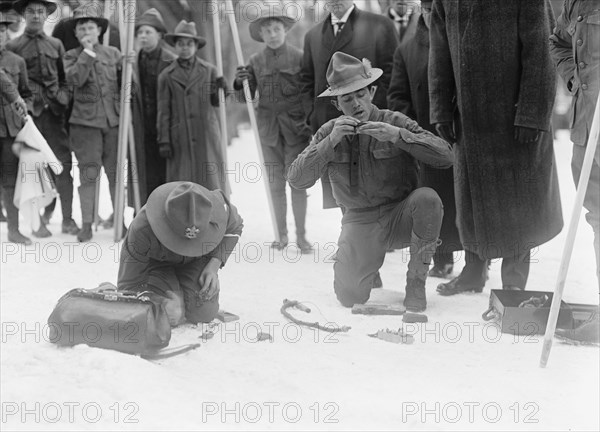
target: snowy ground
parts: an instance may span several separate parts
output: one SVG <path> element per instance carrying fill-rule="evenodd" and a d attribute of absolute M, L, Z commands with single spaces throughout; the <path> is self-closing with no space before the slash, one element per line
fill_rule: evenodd
<path fill-rule="evenodd" d="M 240 321 L 223 325 L 213 340 L 200 341 L 201 329 L 188 325 L 174 330 L 170 346 L 202 341 L 201 348 L 178 357 L 152 362 L 134 356 L 82 346 L 61 350 L 48 342 L 44 325 L 59 296 L 73 287 L 93 287 L 104 281 L 116 282 L 119 246 L 112 242 L 112 231 L 98 231 L 92 244 L 78 245 L 71 236 L 60 234 L 60 214 L 55 215 L 50 226 L 54 236 L 25 249 L 6 242 L 6 224 L 1 224 L 1 376 L 2 430 L 210 430 L 317 429 L 350 430 L 599 430 L 599 348 L 575 347 L 555 341 L 547 369 L 537 367 L 542 347 L 541 337 L 520 337 L 499 333 L 497 327 L 481 320 L 481 313 L 487 308 L 490 289 L 501 288 L 499 263 L 494 263 L 484 294 L 468 294 L 445 298 L 435 294 L 438 279 L 427 280 L 429 324 L 407 328 L 415 337 L 414 345 L 398 345 L 366 337 L 379 329 L 400 327 L 399 317 L 355 316 L 338 304 L 333 293 L 331 257 L 339 231 L 339 211 L 321 209 L 320 186 L 309 191 L 308 238 L 319 245 L 314 254 L 299 256 L 295 247 L 273 254 L 266 245 L 273 238 L 264 192 L 255 150 L 251 134 L 246 132 L 230 148 L 229 157 L 234 200 L 246 222 L 240 247 L 221 274 L 221 307 L 242 316 Z M 590 227 L 581 220 L 565 294 L 566 301 L 598 303 Z M 567 229 L 561 235 L 535 252 L 528 289 L 553 291 Z M 350 333 L 331 335 L 288 324 L 278 311 L 284 298 L 302 300 L 315 311 L 309 319 L 352 326 Z M 381 272 L 385 290 L 375 290 L 373 296 L 400 300 L 404 287 L 407 255 L 399 251 L 389 254 Z M 569 168 L 571 144 L 564 133 L 556 143 L 565 219 L 569 221 L 574 194 Z M 103 184 L 102 217 L 111 213 L 107 190 Z M 258 331 L 270 332 L 274 341 L 257 343 L 253 339 Z M 78 200 L 73 204 L 78 218 Z"/>

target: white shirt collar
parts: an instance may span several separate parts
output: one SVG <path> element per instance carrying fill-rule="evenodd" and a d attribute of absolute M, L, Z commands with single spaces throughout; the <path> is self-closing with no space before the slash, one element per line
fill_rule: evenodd
<path fill-rule="evenodd" d="M 336 25 L 338 22 L 342 22 L 346 23 L 348 20 L 350 15 L 355 8 L 355 7 L 354 3 L 346 12 L 342 17 L 338 19 L 332 12 L 331 15 L 331 21 L 332 25 Z"/>

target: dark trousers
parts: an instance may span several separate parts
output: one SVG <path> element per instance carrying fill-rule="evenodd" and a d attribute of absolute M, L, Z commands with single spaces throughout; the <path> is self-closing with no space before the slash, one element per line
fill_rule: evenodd
<path fill-rule="evenodd" d="M 520 252 L 518 255 L 502 257 L 501 276 L 503 286 L 507 286 L 516 287 L 524 290 L 527 282 L 530 268 L 530 250 Z M 470 281 L 486 283 L 486 274 L 487 260 L 481 259 L 476 253 L 466 250 L 465 255 L 466 264 L 462 273 L 462 277 Z"/>
<path fill-rule="evenodd" d="M 418 188 L 402 202 L 385 205 L 369 209 L 347 210 L 342 219 L 342 229 L 338 242 L 337 258 L 334 267 L 334 289 L 338 298 L 343 305 L 348 306 L 358 303 L 364 303 L 368 300 L 377 274 L 384 261 L 386 251 L 391 248 L 398 249 L 410 247 L 411 256 L 409 264 L 408 278 L 415 277 L 425 278 L 439 236 L 443 213 L 442 203 L 436 192 L 429 188 Z M 426 245 L 435 245 L 428 250 L 428 256 L 422 255 L 423 248 L 417 242 Z M 416 267 L 416 274 L 411 274 L 411 269 Z"/>
<path fill-rule="evenodd" d="M 19 160 L 12 151 L 12 145 L 15 139 L 11 137 L 0 137 L 0 184 L 3 190 L 2 197 L 3 203 L 6 210 L 8 230 L 14 231 L 19 229 L 18 210 L 13 201 L 19 165 Z"/>
<path fill-rule="evenodd" d="M 594 245 L 596 260 L 597 275 L 600 283 L 600 253 L 599 249 L 600 237 L 600 145 L 595 152 L 589 181 L 584 200 L 584 207 L 589 211 L 586 215 L 586 219 L 593 229 L 594 235 Z M 573 145 L 573 153 L 571 165 L 573 177 L 576 185 L 578 184 L 581 175 L 581 171 L 586 150 L 586 147 Z"/>
<path fill-rule="evenodd" d="M 64 124 L 64 116 L 57 116 L 49 109 L 45 109 L 39 116 L 34 118 L 35 124 L 47 141 L 52 151 L 63 166 L 63 170 L 61 174 L 57 176 L 53 174 L 56 186 L 61 202 L 61 208 L 64 220 L 72 218 L 73 183 L 72 172 L 72 158 L 69 140 Z M 54 208 L 54 203 L 48 207 Z"/>
<path fill-rule="evenodd" d="M 287 235 L 287 208 L 286 185 L 286 175 L 291 164 L 306 146 L 301 144 L 292 146 L 285 144 L 284 140 L 280 139 L 276 146 L 262 145 L 264 159 L 274 206 L 277 226 L 280 235 Z M 305 235 L 305 226 L 307 206 L 307 194 L 306 190 L 299 190 L 291 187 L 292 208 L 296 226 L 296 235 Z"/>
<path fill-rule="evenodd" d="M 158 294 L 168 299 L 166 307 L 171 325 L 176 325 L 182 322 L 183 315 L 190 323 L 209 322 L 215 318 L 219 309 L 219 295 L 209 300 L 203 299 L 200 293 L 201 289 L 199 278 L 210 258 L 206 257 L 201 257 L 187 264 L 177 265 L 170 263 L 151 260 L 147 270 L 147 281 L 148 287 Z"/>
<path fill-rule="evenodd" d="M 79 189 L 82 217 L 82 223 L 92 223 L 94 219 L 95 194 L 96 182 L 100 181 L 100 171 L 103 166 L 108 179 L 111 198 L 114 204 L 117 163 L 118 127 L 103 129 L 71 124 L 70 133 L 71 147 L 77 159 L 80 172 L 80 185 Z"/>

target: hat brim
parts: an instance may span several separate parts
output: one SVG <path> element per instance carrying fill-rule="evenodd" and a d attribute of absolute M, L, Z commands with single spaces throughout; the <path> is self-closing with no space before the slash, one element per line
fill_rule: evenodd
<path fill-rule="evenodd" d="M 8 13 L 4 12 L 0 12 L 0 24 L 10 25 L 11 24 L 19 22 L 19 19 L 13 14 Z"/>
<path fill-rule="evenodd" d="M 284 25 L 286 32 L 290 30 L 296 22 L 294 19 L 286 16 L 267 16 L 258 18 L 249 24 L 249 28 L 250 34 L 253 39 L 259 42 L 264 42 L 264 40 L 260 34 L 261 27 L 264 22 L 270 20 L 277 20 L 281 21 Z"/>
<path fill-rule="evenodd" d="M 205 194 L 212 204 L 211 221 L 207 224 L 208 228 L 201 233 L 194 240 L 183 237 L 181 232 L 176 232 L 168 222 L 165 212 L 165 204 L 171 192 L 182 184 L 190 182 L 172 182 L 160 186 L 151 193 L 146 204 L 146 212 L 150 227 L 160 242 L 168 249 L 176 254 L 188 257 L 197 257 L 205 255 L 215 249 L 222 240 L 226 230 L 228 218 L 224 196 L 219 190 L 212 191 L 206 190 Z"/>
<path fill-rule="evenodd" d="M 175 46 L 176 40 L 178 38 L 186 38 L 195 40 L 199 49 L 205 46 L 207 42 L 206 38 L 191 35 L 186 33 L 169 33 L 165 35 L 164 39 L 169 45 Z"/>
<path fill-rule="evenodd" d="M 141 21 L 135 24 L 134 30 L 137 34 L 137 31 L 143 26 L 147 26 L 152 27 L 162 34 L 166 34 L 167 32 L 166 28 L 164 26 L 158 25 L 155 23 L 145 22 Z"/>
<path fill-rule="evenodd" d="M 108 19 L 97 17 L 80 17 L 76 18 L 72 18 L 65 22 L 65 27 L 67 32 L 75 33 L 76 26 L 79 21 L 94 21 L 100 28 L 100 37 L 102 37 L 107 30 L 109 23 Z"/>
<path fill-rule="evenodd" d="M 336 88 L 329 88 L 317 96 L 320 97 L 335 97 L 347 94 L 352 93 L 366 87 L 374 82 L 380 78 L 383 74 L 383 70 L 378 68 L 371 68 L 371 78 L 364 78 Z"/>
<path fill-rule="evenodd" d="M 33 1 L 37 1 L 45 5 L 48 11 L 48 15 L 50 15 L 56 11 L 58 7 L 56 3 L 48 2 L 41 0 L 18 0 L 13 3 L 12 7 L 19 15 L 23 15 L 24 12 L 27 5 Z"/>

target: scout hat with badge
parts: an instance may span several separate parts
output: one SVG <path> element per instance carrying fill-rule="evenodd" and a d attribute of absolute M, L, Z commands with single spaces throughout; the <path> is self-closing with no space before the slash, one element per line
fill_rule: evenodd
<path fill-rule="evenodd" d="M 18 0 L 13 2 L 12 6 L 17 13 L 23 15 L 26 8 L 30 3 L 35 2 L 43 4 L 47 9 L 48 16 L 49 15 L 56 11 L 57 7 L 56 0 Z"/>
<path fill-rule="evenodd" d="M 9 8 L 2 9 L 2 3 L 0 3 L 0 24 L 10 25 L 11 24 L 16 23 L 20 21 L 18 16 L 16 15 L 15 11 Z"/>
<path fill-rule="evenodd" d="M 94 21 L 100 27 L 100 38 L 105 33 L 108 27 L 109 23 L 108 19 L 104 18 L 103 13 L 103 5 L 97 2 L 91 2 L 76 8 L 73 12 L 73 17 L 65 22 L 65 31 L 74 33 L 77 23 L 81 21 Z"/>
<path fill-rule="evenodd" d="M 159 32 L 164 34 L 167 33 L 166 26 L 162 16 L 158 10 L 153 7 L 142 14 L 137 21 L 135 25 L 135 32 L 137 32 L 140 27 L 145 26 L 150 26 L 154 28 Z"/>
<path fill-rule="evenodd" d="M 186 20 L 182 20 L 176 27 L 173 33 L 167 33 L 164 38 L 167 43 L 174 46 L 177 38 L 189 38 L 195 40 L 198 48 L 199 49 L 205 46 L 207 42 L 205 38 L 198 36 L 196 28 L 196 24 L 193 22 L 187 22 Z"/>
<path fill-rule="evenodd" d="M 198 257 L 206 254 L 213 250 L 222 240 L 228 223 L 228 209 L 221 191 L 210 191 L 202 186 L 191 182 L 172 182 L 160 186 L 151 193 L 146 204 L 146 214 L 151 228 L 161 244 L 176 254 L 188 257 Z"/>
<path fill-rule="evenodd" d="M 290 17 L 285 13 L 280 5 L 269 4 L 268 7 L 264 6 L 261 9 L 257 18 L 256 18 L 250 23 L 249 28 L 250 34 L 253 39 L 260 42 L 264 42 L 264 41 L 260 33 L 262 25 L 270 20 L 277 20 L 282 22 L 286 32 L 297 22 L 297 19 Z"/>
<path fill-rule="evenodd" d="M 345 53 L 339 51 L 334 53 L 328 67 L 326 76 L 329 88 L 317 97 L 334 97 L 352 93 L 366 87 L 381 77 L 384 71 L 379 68 L 372 68 L 369 60 L 363 58 L 362 62 L 357 58 Z"/>

